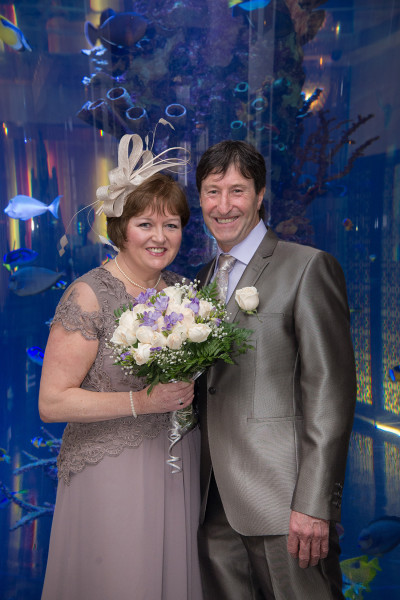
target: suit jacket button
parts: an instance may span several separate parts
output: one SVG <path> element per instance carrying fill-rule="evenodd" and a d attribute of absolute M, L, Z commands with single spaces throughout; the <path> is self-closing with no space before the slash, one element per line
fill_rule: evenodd
<path fill-rule="evenodd" d="M 214 395 L 216 392 L 216 388 L 214 387 L 209 387 L 208 390 L 209 394 Z"/>

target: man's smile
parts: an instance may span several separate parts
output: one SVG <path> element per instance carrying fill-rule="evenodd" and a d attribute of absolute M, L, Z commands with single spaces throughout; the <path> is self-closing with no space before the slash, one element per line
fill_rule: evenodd
<path fill-rule="evenodd" d="M 236 216 L 235 217 L 223 218 L 221 218 L 215 217 L 216 222 L 219 224 L 226 224 L 231 223 L 235 221 L 240 217 Z"/>

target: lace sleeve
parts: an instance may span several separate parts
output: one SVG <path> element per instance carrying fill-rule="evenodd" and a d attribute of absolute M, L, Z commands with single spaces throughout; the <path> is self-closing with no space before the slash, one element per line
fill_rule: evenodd
<path fill-rule="evenodd" d="M 103 320 L 100 309 L 91 312 L 85 311 L 80 302 L 80 296 L 76 286 L 74 285 L 66 291 L 56 309 L 55 315 L 53 319 L 52 324 L 59 322 L 67 331 L 79 331 L 86 340 L 98 340 L 101 334 L 103 327 Z"/>

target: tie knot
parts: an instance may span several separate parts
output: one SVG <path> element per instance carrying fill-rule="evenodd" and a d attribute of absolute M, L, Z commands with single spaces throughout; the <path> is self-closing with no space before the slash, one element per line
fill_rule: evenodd
<path fill-rule="evenodd" d="M 236 260 L 235 258 L 228 254 L 221 254 L 219 258 L 218 266 L 218 270 L 223 271 L 230 272 Z"/>

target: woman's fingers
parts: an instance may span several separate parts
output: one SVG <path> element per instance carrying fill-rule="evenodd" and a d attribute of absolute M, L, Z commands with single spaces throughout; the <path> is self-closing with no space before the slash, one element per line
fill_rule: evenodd
<path fill-rule="evenodd" d="M 177 383 L 163 384 L 159 384 L 155 386 L 148 397 L 149 401 L 149 412 L 168 412 L 187 407 L 192 402 L 194 394 L 194 386 L 193 382 L 175 382 Z"/>

